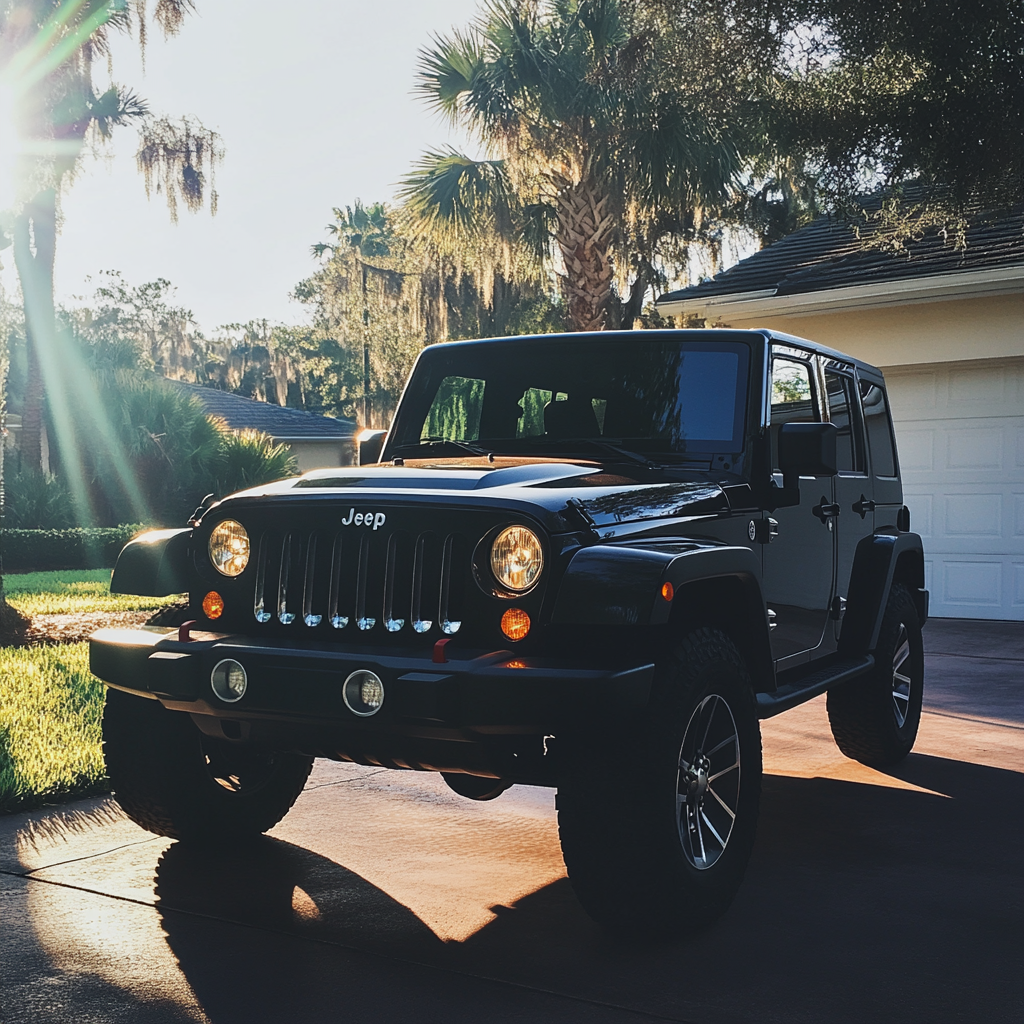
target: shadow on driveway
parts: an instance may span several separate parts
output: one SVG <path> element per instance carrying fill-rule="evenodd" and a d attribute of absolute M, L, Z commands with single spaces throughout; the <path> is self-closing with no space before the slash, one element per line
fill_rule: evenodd
<path fill-rule="evenodd" d="M 681 1021 L 1017 1021 L 1024 1002 L 1024 883 L 1022 879 L 1024 774 L 914 754 L 895 774 L 919 791 L 820 779 L 766 776 L 760 831 L 750 871 L 734 907 L 716 926 L 672 947 L 639 948 L 622 945 L 604 935 L 582 914 L 566 881 L 556 882 L 498 912 L 495 920 L 462 943 L 442 943 L 411 911 L 340 864 L 274 838 L 231 853 L 206 852 L 175 843 L 161 856 L 156 873 L 157 905 L 168 943 L 210 1021 L 314 1019 L 347 1009 L 361 1020 L 395 996 L 378 990 L 380 956 L 450 971 L 451 1019 L 471 1019 L 454 1009 L 471 976 Z M 228 932 L 208 927 L 210 917 L 251 927 Z M 300 937 L 312 942 L 268 941 L 267 931 Z M 512 1001 L 492 1019 L 519 1019 Z M 567 1004 L 547 1020 L 578 1019 Z M 623 872 L 644 870 L 644 864 L 622 864 Z"/>

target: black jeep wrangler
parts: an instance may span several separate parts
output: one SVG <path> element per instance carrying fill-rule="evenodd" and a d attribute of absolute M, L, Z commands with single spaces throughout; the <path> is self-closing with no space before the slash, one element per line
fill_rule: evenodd
<path fill-rule="evenodd" d="M 230 841 L 266 831 L 282 818 L 302 790 L 315 756 L 438 773 L 459 795 L 486 801 L 516 783 L 556 787 L 560 836 L 570 880 L 583 906 L 596 920 L 629 933 L 678 934 L 723 912 L 739 886 L 754 840 L 762 770 L 759 721 L 826 692 L 831 731 L 844 754 L 873 766 L 892 765 L 910 752 L 918 728 L 923 686 L 922 628 L 928 607 L 921 539 L 909 531 L 883 377 L 877 369 L 809 342 L 764 331 L 712 330 L 550 336 L 438 344 L 419 355 L 390 431 L 363 441 L 359 467 L 328 469 L 233 495 L 205 509 L 187 529 L 145 533 L 123 549 L 112 578 L 113 592 L 146 595 L 189 593 L 188 619 L 178 629 L 101 630 L 91 639 L 91 670 L 109 685 L 104 718 L 105 755 L 114 791 L 126 813 L 147 830 L 185 840 Z"/>

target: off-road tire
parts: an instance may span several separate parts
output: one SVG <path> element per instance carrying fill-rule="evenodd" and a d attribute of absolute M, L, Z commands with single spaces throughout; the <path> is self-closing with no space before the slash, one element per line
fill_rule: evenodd
<path fill-rule="evenodd" d="M 294 752 L 266 753 L 204 736 L 186 713 L 167 710 L 158 702 L 108 687 L 103 718 L 103 743 L 105 760 L 115 797 L 125 813 L 145 830 L 170 838 L 211 842 L 229 842 L 259 835 L 281 820 L 301 793 L 312 767 L 313 758 Z"/>
<path fill-rule="evenodd" d="M 660 939 L 687 935 L 721 915 L 730 905 L 745 873 L 755 836 L 761 785 L 761 739 L 750 675 L 733 641 L 719 630 L 704 628 L 692 632 L 657 668 L 649 709 L 628 736 L 597 733 L 570 743 L 571 762 L 559 784 L 557 800 L 560 841 L 569 879 L 580 902 L 591 918 L 629 938 Z M 723 770 L 737 751 L 736 744 L 712 754 L 706 777 L 719 771 L 724 794 L 735 803 L 735 821 L 716 860 L 699 869 L 685 844 L 693 845 L 693 831 L 685 824 L 700 805 L 694 797 L 678 795 L 694 777 L 682 763 L 684 752 L 692 740 L 688 727 L 703 713 L 726 715 L 716 698 L 729 709 L 738 747 L 735 796 L 731 795 L 729 773 Z M 705 792 L 710 815 L 720 814 Z M 707 726 L 718 732 L 722 719 Z M 713 743 L 706 729 L 703 742 Z"/>
<path fill-rule="evenodd" d="M 827 709 L 832 733 L 840 750 L 848 757 L 875 768 L 883 768 L 899 763 L 909 754 L 915 742 L 920 720 L 924 684 L 923 646 L 918 614 L 909 591 L 900 583 L 891 588 L 875 652 L 876 665 L 868 676 L 851 681 L 828 692 Z M 903 635 L 910 650 L 900 674 L 909 679 L 909 692 L 905 699 L 894 696 L 897 649 L 903 646 Z M 905 705 L 905 720 L 900 724 L 897 709 Z"/>

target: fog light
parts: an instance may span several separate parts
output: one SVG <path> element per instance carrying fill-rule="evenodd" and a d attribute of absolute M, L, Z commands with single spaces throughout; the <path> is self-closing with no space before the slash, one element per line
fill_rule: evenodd
<path fill-rule="evenodd" d="M 504 613 L 501 619 L 501 629 L 508 639 L 515 641 L 525 638 L 530 630 L 531 622 L 527 613 L 519 608 L 509 608 Z"/>
<path fill-rule="evenodd" d="M 206 617 L 211 620 L 215 620 L 221 616 L 224 610 L 224 601 L 221 595 L 215 591 L 211 591 L 206 594 L 202 602 L 202 608 Z"/>
<path fill-rule="evenodd" d="M 224 702 L 233 703 L 241 699 L 245 694 L 247 687 L 247 675 L 243 666 L 238 662 L 232 659 L 224 659 L 217 663 L 211 674 L 211 686 L 216 696 Z"/>
<path fill-rule="evenodd" d="M 376 674 L 368 670 L 357 670 L 348 676 L 342 688 L 343 701 L 350 711 L 361 717 L 368 717 L 378 712 L 383 704 L 384 696 L 383 683 Z"/>

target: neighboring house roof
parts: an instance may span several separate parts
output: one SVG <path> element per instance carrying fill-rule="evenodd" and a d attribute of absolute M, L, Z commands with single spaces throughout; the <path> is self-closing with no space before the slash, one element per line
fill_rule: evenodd
<path fill-rule="evenodd" d="M 173 380 L 169 382 L 195 396 L 203 405 L 208 415 L 221 418 L 233 432 L 250 429 L 263 432 L 281 440 L 322 440 L 351 438 L 357 432 L 354 420 L 329 417 L 255 400 L 213 388 Z"/>
<path fill-rule="evenodd" d="M 922 237 L 909 240 L 901 254 L 879 246 L 876 225 L 861 226 L 859 238 L 851 223 L 825 216 L 747 258 L 708 281 L 659 296 L 657 306 L 676 312 L 703 304 L 717 311 L 727 304 L 717 297 L 754 301 L 842 289 L 858 289 L 865 296 L 882 291 L 926 293 L 908 282 L 931 278 L 932 291 L 958 286 L 1008 284 L 1024 277 L 1024 208 L 1001 214 L 975 214 L 968 219 L 965 249 L 957 250 L 952 240 L 933 230 Z"/>

